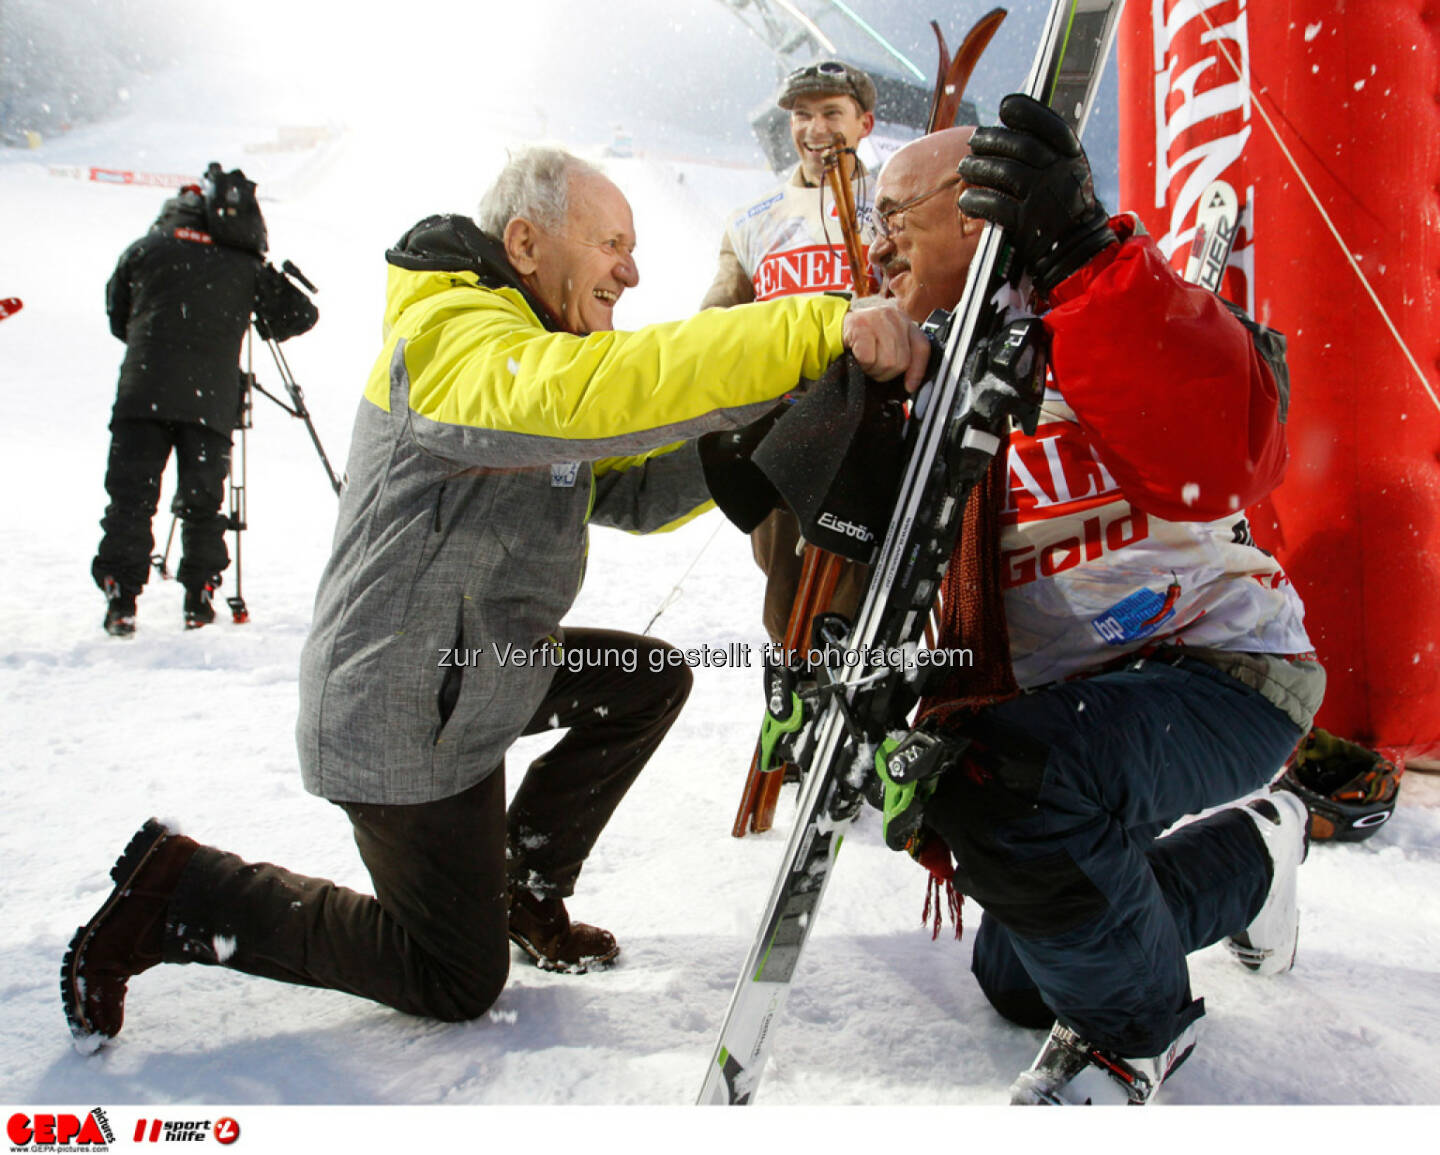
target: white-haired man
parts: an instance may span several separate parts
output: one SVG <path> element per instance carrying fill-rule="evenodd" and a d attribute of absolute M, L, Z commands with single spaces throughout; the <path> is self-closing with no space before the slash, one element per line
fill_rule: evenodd
<path fill-rule="evenodd" d="M 628 333 L 613 331 L 613 306 L 637 280 L 634 225 L 623 193 L 595 168 L 557 149 L 516 155 L 481 201 L 479 217 L 429 216 L 387 253 L 386 340 L 371 372 L 356 422 L 333 547 L 302 659 L 299 744 L 305 787 L 346 810 L 376 898 L 200 845 L 151 819 L 112 868 L 116 891 L 72 941 L 61 971 L 65 1009 L 76 1039 L 90 1046 L 120 1031 L 128 978 L 159 962 L 203 962 L 289 982 L 342 990 L 421 1016 L 464 1021 L 485 1013 L 507 980 L 511 939 L 543 968 L 580 973 L 619 952 L 609 932 L 570 921 L 564 902 L 608 817 L 676 717 L 691 679 L 665 643 L 629 634 L 559 627 L 581 583 L 590 521 L 645 532 L 671 527 L 705 509 L 724 481 L 732 430 L 773 408 L 778 396 L 849 349 L 873 377 L 918 385 L 929 346 L 895 306 L 856 310 L 835 296 L 778 301 L 742 317 L 717 311 Z M 562 727 L 567 736 L 530 766 L 506 814 L 503 758 L 517 736 Z"/>

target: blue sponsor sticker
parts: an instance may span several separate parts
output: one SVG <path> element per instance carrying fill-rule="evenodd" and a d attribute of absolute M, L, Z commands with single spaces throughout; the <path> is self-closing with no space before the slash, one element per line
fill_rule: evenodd
<path fill-rule="evenodd" d="M 744 219 L 748 220 L 772 207 L 776 204 L 783 198 L 784 194 L 783 190 L 767 199 L 752 206 L 746 213 Z"/>
<path fill-rule="evenodd" d="M 558 488 L 574 488 L 577 479 L 580 461 L 564 463 L 552 463 L 551 470 L 551 486 Z"/>
<path fill-rule="evenodd" d="M 1166 595 L 1147 589 L 1140 589 L 1129 595 L 1113 606 L 1104 614 L 1092 620 L 1091 624 L 1103 641 L 1110 645 L 1122 645 L 1148 636 L 1174 616 L 1174 609 L 1168 605 Z"/>

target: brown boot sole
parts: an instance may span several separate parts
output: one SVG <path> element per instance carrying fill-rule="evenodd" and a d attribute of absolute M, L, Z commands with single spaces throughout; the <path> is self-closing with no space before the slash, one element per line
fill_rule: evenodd
<path fill-rule="evenodd" d="M 103 1035 L 88 1019 L 85 1012 L 82 969 L 86 950 L 90 942 L 144 865 L 172 832 L 152 818 L 134 835 L 110 871 L 115 886 L 106 901 L 86 925 L 77 929 L 68 946 L 62 961 L 60 984 L 62 1003 L 71 1033 L 77 1043 L 91 1050 L 97 1038 L 102 1042 L 112 1036 Z"/>
<path fill-rule="evenodd" d="M 586 974 L 591 967 L 603 968 L 611 965 L 621 950 L 618 944 L 602 955 L 583 956 L 574 963 L 552 959 L 540 952 L 522 933 L 511 930 L 508 936 L 511 941 L 522 949 L 538 969 L 553 973 L 576 974 Z"/>

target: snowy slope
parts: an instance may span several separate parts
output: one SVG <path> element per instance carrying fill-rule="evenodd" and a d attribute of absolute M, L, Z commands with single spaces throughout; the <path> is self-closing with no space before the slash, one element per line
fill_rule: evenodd
<path fill-rule="evenodd" d="M 138 93 L 127 116 L 28 153 L 0 153 L 0 295 L 22 295 L 26 310 L 0 325 L 0 493 L 0 683 L 6 751 L 0 835 L 0 1103 L 470 1104 L 684 1104 L 692 1101 L 784 843 L 791 794 L 776 832 L 736 842 L 728 835 L 760 708 L 757 668 L 700 670 L 687 711 L 602 838 L 571 906 L 579 917 L 614 929 L 625 951 L 614 970 L 578 978 L 542 974 L 516 960 L 510 985 L 486 1020 L 455 1027 L 416 1020 L 339 994 L 289 987 L 215 969 L 162 967 L 135 980 L 121 1041 L 89 1058 L 71 1050 L 56 992 L 63 946 L 108 891 L 107 867 L 147 814 L 175 817 L 188 833 L 242 855 L 367 888 L 342 812 L 301 791 L 293 746 L 298 656 L 333 522 L 333 498 L 301 427 L 260 399 L 250 443 L 250 518 L 243 587 L 254 621 L 184 633 L 175 584 L 154 582 L 140 602 L 140 634 L 130 643 L 105 638 L 88 566 L 98 533 L 108 413 L 122 347 L 107 333 L 101 290 L 120 251 L 150 223 L 163 192 L 107 186 L 50 175 L 46 166 L 80 164 L 196 172 L 213 157 L 260 177 L 275 257 L 292 256 L 320 287 L 321 325 L 286 349 L 333 460 L 341 463 L 360 385 L 378 343 L 384 248 L 421 214 L 469 209 L 512 135 L 535 132 L 534 102 L 463 133 L 352 118 L 320 152 L 245 154 L 284 122 L 251 106 L 195 124 L 187 110 L 214 104 L 203 74 L 179 72 Z M 1303 928 L 1298 968 L 1283 979 L 1255 980 L 1215 947 L 1192 960 L 1194 990 L 1208 1001 L 1200 1048 L 1163 1096 L 1167 1104 L 1437 1104 L 1440 1089 L 1440 783 L 1412 774 L 1395 821 L 1362 847 L 1317 847 L 1302 874 Z M 994 1016 L 968 973 L 970 944 L 921 930 L 924 873 L 883 846 L 869 814 L 848 839 L 783 1022 L 761 1096 L 765 1104 L 996 1105 L 1041 1039 Z M 571 621 L 640 631 L 703 550 L 654 632 L 682 646 L 760 645 L 760 581 L 743 538 L 714 514 L 674 534 L 648 541 L 597 531 L 587 585 Z M 705 291 L 724 210 L 769 181 L 759 170 L 670 159 L 657 147 L 609 168 L 636 205 L 642 283 L 619 307 L 625 326 L 682 316 Z M 609 129 L 599 120 L 568 139 L 593 152 Z M 531 739 L 511 754 L 513 772 L 544 739 Z"/>

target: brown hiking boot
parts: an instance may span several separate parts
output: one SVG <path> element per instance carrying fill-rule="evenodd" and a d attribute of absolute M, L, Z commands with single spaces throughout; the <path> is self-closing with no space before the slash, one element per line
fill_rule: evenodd
<path fill-rule="evenodd" d="M 610 964 L 619 953 L 619 948 L 611 932 L 583 923 L 571 921 L 562 900 L 557 898 L 539 899 L 522 889 L 512 900 L 509 915 L 509 937 L 543 970 L 563 973 L 582 974 L 591 968 Z"/>
<path fill-rule="evenodd" d="M 173 833 L 153 817 L 134 835 L 110 872 L 116 887 L 91 920 L 73 935 L 62 963 L 61 990 L 63 1006 L 77 1049 L 89 1053 L 117 1035 L 122 1027 L 127 980 L 161 962 L 168 905 L 182 872 L 199 846 L 193 840 Z"/>

